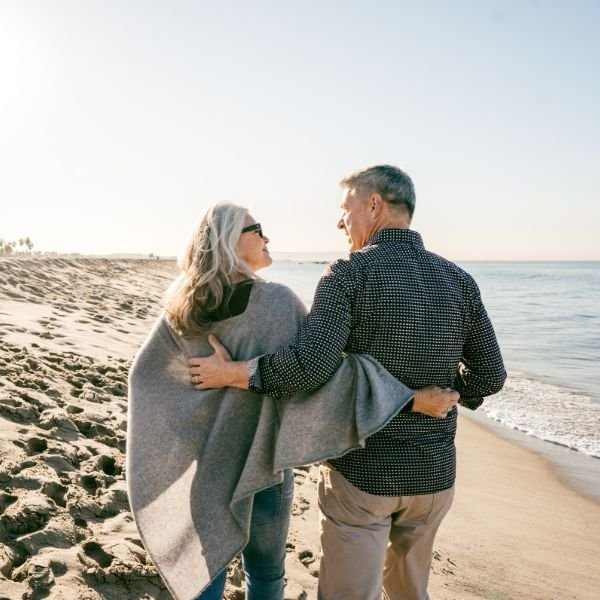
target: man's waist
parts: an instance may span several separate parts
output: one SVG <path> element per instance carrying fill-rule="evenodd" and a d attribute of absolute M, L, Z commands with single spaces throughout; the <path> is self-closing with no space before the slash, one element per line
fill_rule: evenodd
<path fill-rule="evenodd" d="M 391 496 L 421 495 L 435 493 L 449 488 L 454 485 L 456 474 L 456 458 L 454 445 L 450 444 L 440 452 L 426 455 L 411 451 L 410 443 L 403 446 L 403 452 L 399 455 L 382 454 L 378 449 L 368 448 L 353 451 L 342 457 L 328 461 L 331 467 L 335 469 L 354 485 L 363 491 L 376 495 Z"/>
<path fill-rule="evenodd" d="M 433 418 L 417 412 L 400 412 L 383 428 L 368 439 L 367 444 L 371 441 L 378 440 L 382 443 L 389 445 L 388 451 L 393 451 L 394 445 L 409 441 L 412 445 L 421 447 L 422 451 L 429 452 L 428 448 L 432 449 L 441 445 L 453 444 L 457 427 L 457 410 L 453 409 L 445 418 Z"/>

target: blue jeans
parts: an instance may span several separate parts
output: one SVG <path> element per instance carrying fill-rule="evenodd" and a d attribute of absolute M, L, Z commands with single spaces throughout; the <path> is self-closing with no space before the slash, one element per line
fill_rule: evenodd
<path fill-rule="evenodd" d="M 293 470 L 284 470 L 284 479 L 282 483 L 257 493 L 254 497 L 249 539 L 248 543 L 242 552 L 243 566 L 247 587 L 246 600 L 284 600 L 284 583 L 286 543 L 293 497 L 294 480 Z M 201 594 L 196 600 L 222 600 L 227 574 L 226 567 Z"/>

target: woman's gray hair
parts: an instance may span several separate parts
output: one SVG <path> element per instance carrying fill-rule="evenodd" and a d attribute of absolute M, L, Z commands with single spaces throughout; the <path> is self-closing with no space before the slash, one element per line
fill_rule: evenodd
<path fill-rule="evenodd" d="M 245 220 L 248 214 L 248 209 L 232 203 L 219 203 L 212 206 L 202 218 L 195 228 L 187 248 L 178 263 L 181 273 L 168 290 L 166 296 L 166 312 L 177 331 L 184 337 L 191 337 L 204 333 L 210 320 L 209 315 L 227 301 L 233 284 L 241 280 L 256 279 L 255 274 L 238 255 L 237 248 Z"/>
<path fill-rule="evenodd" d="M 409 175 L 397 167 L 389 165 L 376 165 L 359 170 L 339 181 L 340 185 L 346 188 L 368 193 L 379 193 L 388 204 L 399 206 L 403 204 L 412 220 L 416 202 L 414 185 Z"/>

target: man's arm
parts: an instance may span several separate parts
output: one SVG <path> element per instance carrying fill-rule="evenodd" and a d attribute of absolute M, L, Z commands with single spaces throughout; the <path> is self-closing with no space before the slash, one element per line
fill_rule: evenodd
<path fill-rule="evenodd" d="M 230 354 L 227 350 L 214 335 L 209 334 L 208 341 L 215 351 L 211 356 L 192 358 L 188 360 L 189 366 L 190 381 L 198 390 L 232 387 L 243 389 L 248 389 L 248 366 L 251 361 L 232 361 Z"/>
<path fill-rule="evenodd" d="M 232 361 L 228 352 L 213 335 L 209 335 L 209 342 L 215 350 L 214 355 L 204 358 L 190 358 L 190 369 L 191 383 L 198 389 L 204 389 L 226 387 L 237 387 L 243 389 L 248 389 L 248 365 L 254 361 Z M 460 397 L 456 391 L 440 388 L 436 386 L 429 386 L 415 391 L 415 396 L 411 403 L 411 412 L 418 412 L 434 418 L 445 418 L 453 407 L 457 405 Z M 199 383 L 200 373 L 204 373 L 201 384 Z"/>
<path fill-rule="evenodd" d="M 344 260 L 333 263 L 319 280 L 311 309 L 298 332 L 294 344 L 280 349 L 275 353 L 262 356 L 255 363 L 249 365 L 249 390 L 277 398 L 292 395 L 300 391 L 318 388 L 328 380 L 339 366 L 351 332 L 352 316 L 352 301 L 355 283 L 350 263 Z"/>
<path fill-rule="evenodd" d="M 463 355 L 459 371 L 454 383 L 454 387 L 460 394 L 460 404 L 473 410 L 479 407 L 483 401 L 483 397 L 494 394 L 501 390 L 506 379 L 506 373 L 501 353 L 491 321 L 483 304 L 478 290 L 476 286 L 473 301 L 473 321 L 463 349 Z"/>
<path fill-rule="evenodd" d="M 217 350 L 222 355 L 190 360 L 190 374 L 199 378 L 202 382 L 197 385 L 198 389 L 229 386 L 238 387 L 276 398 L 292 395 L 300 391 L 317 388 L 328 380 L 339 365 L 350 333 L 351 323 L 351 268 L 347 261 L 339 261 L 330 266 L 318 283 L 312 307 L 299 330 L 294 345 L 283 347 L 276 352 L 248 361 L 227 362 L 223 357 L 224 348 Z"/>
<path fill-rule="evenodd" d="M 329 379 L 339 364 L 351 330 L 352 281 L 350 267 L 347 261 L 339 261 L 331 266 L 319 282 L 311 310 L 297 334 L 296 344 L 282 348 L 277 352 L 247 361 L 232 361 L 227 351 L 212 335 L 209 340 L 216 353 L 209 357 L 189 359 L 191 381 L 197 389 L 219 388 L 229 386 L 252 391 L 277 398 L 288 396 L 300 391 L 318 387 Z M 416 392 L 412 410 L 432 417 L 443 418 L 458 402 L 458 393 L 431 386 Z"/>

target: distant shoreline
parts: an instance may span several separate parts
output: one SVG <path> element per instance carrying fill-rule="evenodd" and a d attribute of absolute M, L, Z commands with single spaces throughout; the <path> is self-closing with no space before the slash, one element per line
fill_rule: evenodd
<path fill-rule="evenodd" d="M 65 259 L 140 260 L 153 260 L 176 261 L 179 257 L 172 255 L 153 255 L 137 253 L 95 254 L 71 253 L 60 253 L 49 253 L 35 254 L 19 253 L 8 256 L 0 256 L 0 260 L 27 260 L 56 258 Z M 460 265 L 477 264 L 561 264 L 567 263 L 576 264 L 589 264 L 600 263 L 600 259 L 503 259 L 461 259 L 451 258 L 452 261 Z M 326 264 L 340 258 L 348 257 L 348 252 L 325 252 L 321 253 L 315 252 L 308 253 L 300 252 L 272 252 L 272 257 L 275 262 L 294 262 Z"/>

